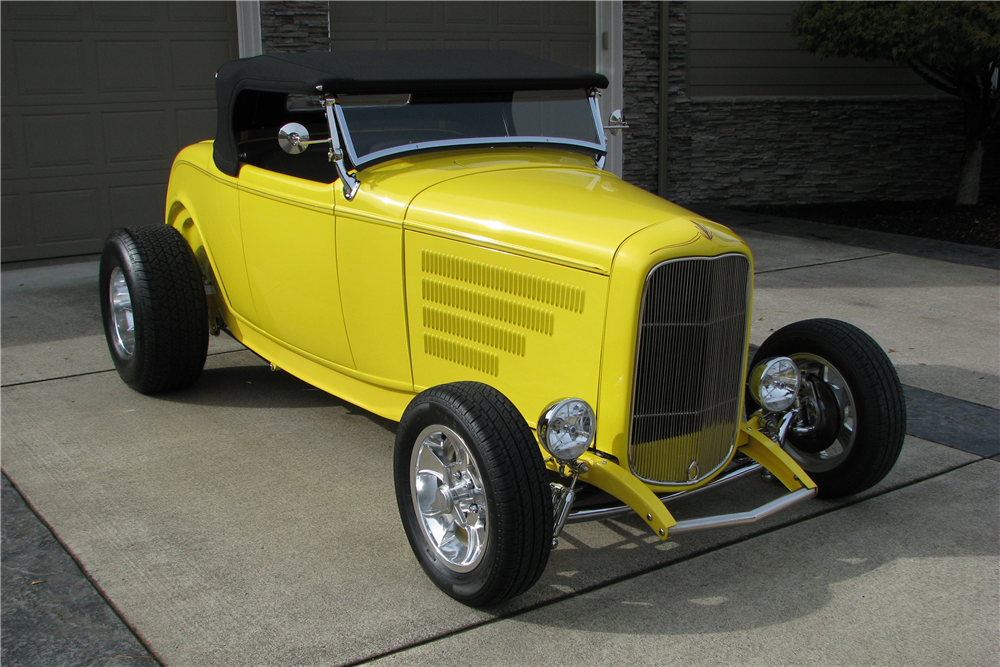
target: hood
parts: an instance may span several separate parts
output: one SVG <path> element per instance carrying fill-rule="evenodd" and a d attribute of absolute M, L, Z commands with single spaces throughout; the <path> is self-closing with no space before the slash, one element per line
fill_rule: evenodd
<path fill-rule="evenodd" d="M 615 253 L 625 239 L 651 225 L 676 221 L 659 229 L 664 245 L 687 242 L 699 230 L 691 221 L 712 224 L 693 213 L 627 183 L 613 175 L 592 166 L 550 164 L 500 165 L 488 170 L 476 170 L 430 185 L 411 200 L 403 222 L 407 228 L 461 239 L 606 274 L 610 272 Z"/>

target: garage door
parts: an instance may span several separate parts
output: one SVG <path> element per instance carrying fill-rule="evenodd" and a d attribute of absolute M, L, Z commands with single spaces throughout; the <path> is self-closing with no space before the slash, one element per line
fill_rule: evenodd
<path fill-rule="evenodd" d="M 505 49 L 519 51 L 564 64 L 594 70 L 596 35 L 595 31 L 596 11 L 594 2 L 330 2 L 330 26 L 332 50 L 459 49 Z"/>
<path fill-rule="evenodd" d="M 115 227 L 162 222 L 166 183 L 172 159 L 180 147 L 215 135 L 214 71 L 224 62 L 238 57 L 235 2 L 2 2 L 2 160 L 2 260 L 6 262 L 100 252 L 105 235 Z"/>

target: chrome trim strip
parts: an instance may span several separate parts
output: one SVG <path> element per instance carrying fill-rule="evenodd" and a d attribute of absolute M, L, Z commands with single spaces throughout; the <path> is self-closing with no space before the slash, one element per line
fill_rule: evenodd
<path fill-rule="evenodd" d="M 607 150 L 607 141 L 602 122 L 598 96 L 596 95 L 592 95 L 589 97 L 595 124 L 598 129 L 598 136 L 600 140 L 600 146 L 602 151 L 606 156 Z"/>
<path fill-rule="evenodd" d="M 535 136 L 491 137 L 479 137 L 472 139 L 462 139 L 421 142 L 392 147 L 358 157 L 342 108 L 338 103 L 335 110 L 336 116 L 343 133 L 345 146 L 352 163 L 356 169 L 362 169 L 366 164 L 399 154 L 429 149 L 455 147 L 486 146 L 498 144 L 533 144 L 538 143 L 586 148 L 601 153 L 606 153 L 606 144 L 599 120 L 599 116 L 595 116 L 595 123 L 598 128 L 597 136 L 602 140 L 598 143 L 594 143 L 566 138 Z M 592 107 L 596 105 L 596 101 L 592 101 Z"/>
<path fill-rule="evenodd" d="M 334 164 L 342 182 L 344 196 L 349 201 L 353 200 L 360 186 L 360 182 L 354 177 L 349 174 L 347 167 L 344 163 L 344 156 L 338 132 L 338 121 L 346 136 L 346 127 L 341 119 L 340 106 L 336 102 L 336 98 L 329 97 L 324 100 L 325 111 L 330 133 L 330 140 L 331 146 L 329 154 L 330 159 Z"/>
<path fill-rule="evenodd" d="M 345 145 L 353 166 L 358 169 L 358 159 L 347 123 L 341 105 L 337 104 L 335 107 L 335 114 L 340 127 L 343 131 Z"/>
<path fill-rule="evenodd" d="M 672 536 L 676 534 L 726 527 L 731 527 L 753 523 L 785 509 L 794 504 L 813 497 L 817 494 L 817 488 L 803 488 L 785 495 L 755 509 L 744 512 L 706 517 L 681 521 L 669 529 L 668 534 Z"/>
<path fill-rule="evenodd" d="M 526 136 L 515 137 L 487 137 L 470 139 L 447 140 L 420 142 L 387 149 L 364 155 L 363 159 L 359 158 L 355 164 L 361 169 L 367 163 L 395 155 L 417 151 L 438 148 L 458 148 L 476 146 L 492 146 L 498 144 L 545 144 L 582 147 L 599 152 L 603 151 L 598 144 L 569 139 L 548 137 Z M 352 153 L 352 160 L 356 159 Z"/>
<path fill-rule="evenodd" d="M 753 462 L 748 465 L 733 470 L 698 488 L 687 491 L 673 492 L 660 495 L 658 499 L 666 505 L 673 501 L 689 498 L 711 489 L 715 489 L 736 481 L 762 469 L 761 464 Z M 567 519 L 567 523 L 575 523 L 612 518 L 628 514 L 634 511 L 627 505 L 617 505 L 611 507 L 586 510 L 578 510 L 571 513 Z"/>

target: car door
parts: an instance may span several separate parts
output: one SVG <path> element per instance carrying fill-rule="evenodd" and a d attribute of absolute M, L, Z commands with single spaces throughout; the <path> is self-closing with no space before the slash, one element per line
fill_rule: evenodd
<path fill-rule="evenodd" d="M 254 324 L 264 333 L 284 346 L 313 358 L 351 369 L 355 366 L 345 326 L 338 282 L 334 185 L 301 178 L 251 165 L 243 165 L 239 177 L 239 203 L 248 278 L 256 313 Z M 307 154 L 285 157 L 307 159 Z"/>

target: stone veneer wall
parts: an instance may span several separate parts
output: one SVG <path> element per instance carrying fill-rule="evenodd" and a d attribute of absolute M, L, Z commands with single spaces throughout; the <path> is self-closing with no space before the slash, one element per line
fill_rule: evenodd
<path fill-rule="evenodd" d="M 260 6 L 262 40 L 264 53 L 283 52 L 330 51 L 329 8 L 328 2 L 289 1 L 261 1 Z"/>
<path fill-rule="evenodd" d="M 660 10 L 663 5 L 659 2 L 627 0 L 623 5 L 624 116 L 630 127 L 624 132 L 623 153 L 623 180 L 655 193 L 658 189 L 660 74 Z"/>
<path fill-rule="evenodd" d="M 669 2 L 667 190 L 663 195 L 678 202 L 734 205 L 762 203 L 783 204 L 873 200 L 916 200 L 951 197 L 957 190 L 958 172 L 964 146 L 961 102 L 952 97 L 820 98 L 772 98 L 750 97 L 690 99 L 686 83 L 686 2 Z M 983 193 L 1000 181 L 1000 132 L 994 132 L 989 142 L 982 180 Z"/>

